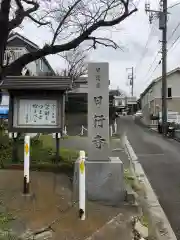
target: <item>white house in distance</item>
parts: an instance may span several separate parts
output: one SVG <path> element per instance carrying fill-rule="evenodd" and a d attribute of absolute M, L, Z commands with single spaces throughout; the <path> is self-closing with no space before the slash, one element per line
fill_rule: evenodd
<path fill-rule="evenodd" d="M 151 83 L 144 91 L 140 96 L 141 104 L 142 111 L 144 116 L 144 120 L 146 124 L 150 124 L 152 123 L 150 119 L 150 114 L 156 115 L 159 113 L 158 112 L 162 111 L 162 79 L 163 78 L 159 77 L 155 79 L 151 82 Z M 167 73 L 167 110 L 170 111 L 179 112 L 180 114 L 180 68 L 177 68 Z"/>
<path fill-rule="evenodd" d="M 126 106 L 126 99 L 124 95 L 119 95 L 121 96 L 114 96 L 114 103 L 115 107 L 119 108 L 120 109 L 124 109 Z"/>
<path fill-rule="evenodd" d="M 137 98 L 134 96 L 127 96 L 123 94 L 119 96 L 114 96 L 114 106 L 115 104 L 116 108 L 118 108 L 120 112 L 123 110 L 125 110 L 130 113 L 133 113 L 137 111 Z"/>

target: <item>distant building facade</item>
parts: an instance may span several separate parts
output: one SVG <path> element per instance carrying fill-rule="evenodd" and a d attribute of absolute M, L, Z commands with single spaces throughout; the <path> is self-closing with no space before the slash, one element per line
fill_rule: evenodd
<path fill-rule="evenodd" d="M 114 103 L 117 109 L 119 109 L 119 112 L 122 112 L 124 110 L 128 112 L 129 113 L 133 113 L 137 111 L 137 98 L 135 96 L 131 97 L 129 96 L 122 95 L 118 96 L 114 96 Z"/>
<path fill-rule="evenodd" d="M 162 110 L 162 78 L 161 77 L 154 79 L 151 83 L 144 91 L 140 96 L 141 106 L 144 118 L 145 123 L 149 125 L 150 124 L 156 124 L 155 121 L 151 121 L 150 118 L 150 114 L 157 115 L 159 111 L 160 113 Z M 179 112 L 180 114 L 180 68 L 177 68 L 167 73 L 167 110 L 170 111 Z"/>

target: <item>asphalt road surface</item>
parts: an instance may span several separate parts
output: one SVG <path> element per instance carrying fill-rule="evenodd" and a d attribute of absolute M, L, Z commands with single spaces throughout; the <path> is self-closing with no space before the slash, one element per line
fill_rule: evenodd
<path fill-rule="evenodd" d="M 175 140 L 165 139 L 159 134 L 135 124 L 130 116 L 125 117 L 121 116 L 118 120 L 118 127 L 120 130 L 120 132 L 126 132 L 129 140 L 142 165 L 151 184 L 156 194 L 159 199 L 159 201 L 165 212 L 176 235 L 177 239 L 180 240 L 180 143 L 176 142 Z"/>

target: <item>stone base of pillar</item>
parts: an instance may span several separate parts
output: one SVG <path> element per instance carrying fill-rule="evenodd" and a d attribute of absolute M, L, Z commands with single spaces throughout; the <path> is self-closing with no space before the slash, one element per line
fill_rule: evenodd
<path fill-rule="evenodd" d="M 125 190 L 123 172 L 123 164 L 121 160 L 117 157 L 111 157 L 110 156 L 109 161 L 102 161 L 97 162 L 93 161 L 86 161 L 86 165 L 85 169 L 86 173 L 86 196 L 87 200 L 97 201 L 107 205 L 115 206 L 120 204 L 121 203 L 125 200 Z M 73 185 L 73 189 L 74 201 L 78 201 L 79 174 L 79 168 L 78 159 L 75 164 L 74 173 Z"/>

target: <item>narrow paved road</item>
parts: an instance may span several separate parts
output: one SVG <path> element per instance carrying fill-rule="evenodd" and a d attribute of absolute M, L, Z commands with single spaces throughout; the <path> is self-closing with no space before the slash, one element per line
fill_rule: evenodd
<path fill-rule="evenodd" d="M 180 240 L 180 143 L 173 140 L 167 139 L 163 139 L 160 135 L 142 127 L 137 125 L 133 122 L 132 117 L 126 116 L 128 117 L 120 117 L 118 120 L 118 126 L 121 132 L 126 131 L 129 140 L 139 159 L 139 160 L 143 167 L 151 184 L 157 195 L 160 203 L 164 210 L 167 216 L 176 235 L 178 240 Z"/>

